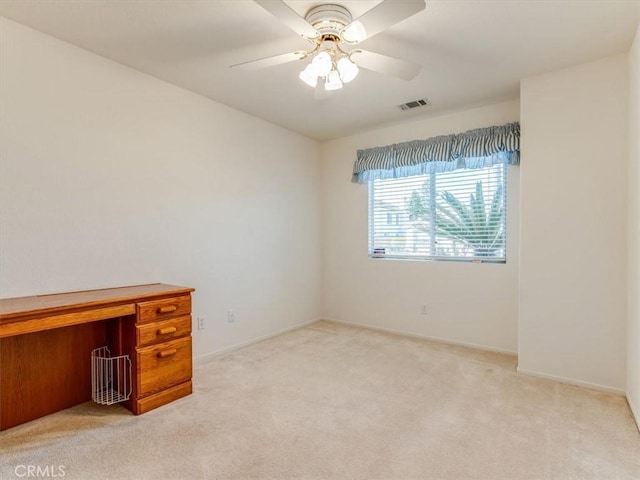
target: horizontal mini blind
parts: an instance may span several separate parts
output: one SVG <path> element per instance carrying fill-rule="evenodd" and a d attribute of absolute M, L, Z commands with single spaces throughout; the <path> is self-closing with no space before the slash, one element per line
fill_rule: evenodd
<path fill-rule="evenodd" d="M 497 164 L 490 167 L 475 169 L 466 169 L 401 178 L 369 181 L 369 253 L 372 257 L 437 259 L 448 260 L 506 262 L 506 164 Z"/>

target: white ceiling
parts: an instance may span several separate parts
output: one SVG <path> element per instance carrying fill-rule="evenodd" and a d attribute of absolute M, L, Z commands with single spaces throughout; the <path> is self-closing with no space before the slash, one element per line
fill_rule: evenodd
<path fill-rule="evenodd" d="M 376 126 L 464 107 L 517 98 L 520 78 L 628 51 L 640 18 L 640 0 L 617 1 L 613 0 L 553 1 L 515 0 L 476 1 L 428 0 L 426 9 L 360 44 L 365 49 L 415 62 L 423 66 L 421 74 L 409 83 L 363 69 L 354 81 L 322 100 L 315 99 L 313 90 L 297 79 L 306 62 L 300 61 L 252 72 L 228 68 L 233 64 L 266 56 L 307 49 L 308 43 L 252 0 L 0 0 L 0 15 L 222 103 L 319 140 L 334 138 Z M 332 0 L 347 7 L 354 18 L 381 2 L 363 0 Z M 434 105 L 404 112 L 396 105 L 428 96 Z M 314 5 L 328 2 L 291 0 L 286 2 L 302 16 Z"/>

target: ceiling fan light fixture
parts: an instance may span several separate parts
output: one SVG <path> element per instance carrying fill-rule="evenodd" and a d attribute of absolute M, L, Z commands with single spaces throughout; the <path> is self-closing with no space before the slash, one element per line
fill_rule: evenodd
<path fill-rule="evenodd" d="M 339 89 L 343 87 L 343 83 L 337 70 L 333 70 L 326 76 L 325 86 L 325 90 L 329 91 L 331 90 L 335 90 Z"/>
<path fill-rule="evenodd" d="M 315 5 L 308 11 L 304 18 L 291 8 L 286 0 L 253 0 L 258 4 L 272 14 L 313 45 L 309 51 L 296 51 L 232 65 L 232 67 L 256 68 L 272 66 L 297 60 L 311 60 L 300 74 L 299 78 L 314 89 L 320 81 L 324 82 L 326 90 L 335 90 L 352 81 L 358 75 L 359 66 L 400 79 L 409 81 L 417 76 L 421 68 L 418 64 L 364 50 L 349 48 L 354 45 L 418 13 L 426 7 L 426 0 L 379 0 L 376 6 L 371 8 L 354 20 L 348 9 L 343 6 L 332 3 Z M 358 65 L 352 59 L 352 55 L 357 53 Z M 348 48 L 343 48 L 346 43 Z"/>
<path fill-rule="evenodd" d="M 359 71 L 358 66 L 352 61 L 347 57 L 343 57 L 338 60 L 337 65 L 337 69 L 340 75 L 342 82 L 348 83 L 354 79 L 357 75 Z"/>

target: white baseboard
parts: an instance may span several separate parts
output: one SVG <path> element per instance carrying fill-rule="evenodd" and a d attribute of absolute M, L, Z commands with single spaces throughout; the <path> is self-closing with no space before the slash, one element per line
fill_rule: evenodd
<path fill-rule="evenodd" d="M 253 344 L 258 343 L 264 340 L 307 326 L 320 320 L 321 319 L 315 319 L 301 323 L 258 337 L 256 337 L 247 341 L 232 345 L 194 358 L 194 363 L 197 364 L 203 363 L 210 359 Z"/>
<path fill-rule="evenodd" d="M 627 394 L 624 390 L 616 388 L 569 378 L 537 372 L 524 369 L 518 366 L 517 369 L 517 373 L 554 381 L 558 382 L 596 390 L 617 395 L 625 396 Z"/>
<path fill-rule="evenodd" d="M 640 410 L 636 407 L 635 407 L 633 402 L 630 396 L 627 393 L 626 399 L 636 423 L 636 425 L 640 433 Z"/>
<path fill-rule="evenodd" d="M 517 352 L 483 345 L 457 341 L 444 338 L 431 336 L 409 332 L 401 330 L 392 329 L 365 324 L 340 320 L 325 318 L 324 320 L 332 322 L 356 327 L 369 329 L 399 335 L 433 341 L 446 344 L 460 346 L 499 353 L 517 356 Z"/>

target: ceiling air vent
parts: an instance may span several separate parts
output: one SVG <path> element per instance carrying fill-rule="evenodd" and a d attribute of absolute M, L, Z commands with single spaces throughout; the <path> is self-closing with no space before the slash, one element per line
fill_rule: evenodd
<path fill-rule="evenodd" d="M 431 101 L 427 98 L 423 98 L 418 100 L 412 101 L 399 105 L 400 110 L 407 110 L 431 105 Z"/>

